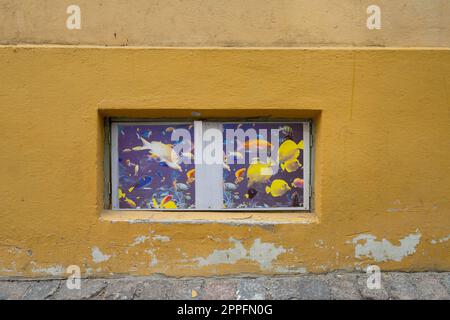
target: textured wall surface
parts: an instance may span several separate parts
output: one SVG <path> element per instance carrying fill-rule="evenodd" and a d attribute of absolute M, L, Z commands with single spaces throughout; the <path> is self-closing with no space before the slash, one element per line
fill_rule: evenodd
<path fill-rule="evenodd" d="M 243 49 L 144 49 L 53 47 L 14 47 L 0 47 L 0 167 L 2 206 L 0 217 L 0 276 L 61 276 L 69 265 L 79 265 L 86 276 L 121 274 L 143 275 L 158 273 L 169 275 L 280 274 L 327 271 L 337 269 L 358 269 L 374 262 L 386 270 L 450 270 L 450 206 L 448 194 L 450 157 L 450 50 L 378 49 L 374 50 L 328 49 L 257 50 Z M 315 168 L 315 209 L 312 218 L 287 216 L 283 219 L 246 216 L 218 216 L 227 222 L 184 221 L 188 214 L 163 213 L 171 223 L 150 223 L 155 216 L 116 215 L 103 209 L 103 116 L 137 116 L 188 117 L 194 109 L 204 116 L 247 115 L 313 117 L 317 126 Z M 201 213 L 210 217 L 217 213 Z"/>
<path fill-rule="evenodd" d="M 446 0 L 330 0 L 207 0 L 136 0 L 132 1 L 116 0 L 39 0 L 0 0 L 0 44 L 24 43 L 43 44 L 67 44 L 161 46 L 263 46 L 288 47 L 297 46 L 407 46 L 450 47 L 450 2 Z M 81 30 L 70 30 L 66 29 L 66 21 L 69 16 L 66 12 L 67 7 L 74 4 L 81 8 Z M 366 9 L 371 5 L 377 5 L 381 11 L 381 30 L 369 30 L 365 24 L 369 15 Z"/>

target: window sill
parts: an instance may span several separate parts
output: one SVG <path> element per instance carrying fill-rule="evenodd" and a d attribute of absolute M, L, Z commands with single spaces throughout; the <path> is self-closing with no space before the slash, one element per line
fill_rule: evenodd
<path fill-rule="evenodd" d="M 253 224 L 257 225 L 290 224 L 310 224 L 319 222 L 316 213 L 306 212 L 287 212 L 283 211 L 261 212 L 224 212 L 212 211 L 208 212 L 194 211 L 189 212 L 185 211 L 175 212 L 160 211 L 110 210 L 104 210 L 101 214 L 100 221 L 111 222 L 144 223 L 182 223 L 193 224 L 220 223 L 234 225 Z"/>

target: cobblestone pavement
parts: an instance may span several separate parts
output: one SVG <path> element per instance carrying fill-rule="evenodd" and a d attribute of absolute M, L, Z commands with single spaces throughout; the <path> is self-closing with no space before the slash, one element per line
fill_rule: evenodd
<path fill-rule="evenodd" d="M 413 273 L 387 272 L 382 274 L 382 284 L 381 289 L 367 289 L 366 282 L 368 276 L 364 273 L 344 273 L 335 272 L 322 275 L 307 275 L 263 277 L 186 278 L 150 277 L 134 277 L 99 279 L 81 279 L 81 289 L 68 290 L 65 280 L 34 280 L 0 279 L 0 299 L 195 299 L 199 300 L 220 299 L 348 299 L 450 299 L 450 272 L 437 273 L 433 272 Z"/>

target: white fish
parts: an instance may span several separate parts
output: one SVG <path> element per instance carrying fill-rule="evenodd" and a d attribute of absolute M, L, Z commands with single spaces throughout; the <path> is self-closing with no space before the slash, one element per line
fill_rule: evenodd
<path fill-rule="evenodd" d="M 189 188 L 186 184 L 182 183 L 176 183 L 176 186 L 177 190 L 181 191 L 185 191 L 189 189 Z"/>
<path fill-rule="evenodd" d="M 194 157 L 194 155 L 190 152 L 185 152 L 181 153 L 182 156 L 186 158 L 193 159 Z"/>
<path fill-rule="evenodd" d="M 235 184 L 231 183 L 226 183 L 224 184 L 225 190 L 229 191 L 233 191 L 237 189 L 237 186 Z"/>
<path fill-rule="evenodd" d="M 144 138 L 140 137 L 143 144 L 142 146 L 138 146 L 131 148 L 135 151 L 147 150 L 153 155 L 159 158 L 161 162 L 166 163 L 168 167 L 179 171 L 183 171 L 182 170 L 178 163 L 181 159 L 179 157 L 172 147 L 172 145 L 167 144 L 157 141 L 148 142 Z"/>
<path fill-rule="evenodd" d="M 231 152 L 229 153 L 229 157 L 236 160 L 240 160 L 244 158 L 243 154 L 241 152 L 237 151 L 238 152 Z"/>

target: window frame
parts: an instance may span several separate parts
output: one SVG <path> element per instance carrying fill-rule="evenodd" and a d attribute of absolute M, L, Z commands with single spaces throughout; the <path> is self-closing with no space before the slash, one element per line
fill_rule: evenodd
<path fill-rule="evenodd" d="M 180 212 L 186 211 L 191 212 L 200 212 L 204 211 L 213 212 L 290 212 L 311 212 L 313 200 L 312 198 L 313 192 L 312 186 L 313 176 L 313 123 L 312 119 L 224 119 L 180 120 L 176 119 L 172 121 L 169 119 L 128 119 L 119 118 L 115 119 L 108 119 L 108 123 L 104 129 L 108 130 L 109 150 L 105 147 L 105 153 L 108 152 L 109 166 L 105 166 L 109 176 L 105 175 L 105 180 L 109 185 L 109 196 L 108 205 L 111 210 L 117 211 Z M 202 123 L 202 130 L 204 124 L 211 124 L 216 123 L 218 128 L 224 124 L 245 123 L 264 123 L 303 124 L 303 139 L 304 143 L 303 156 L 303 178 L 305 182 L 303 189 L 303 199 L 307 199 L 302 207 L 239 208 L 190 208 L 176 209 L 142 208 L 136 209 L 120 208 L 118 204 L 118 157 L 118 129 L 119 125 L 165 125 L 192 124 L 194 128 L 193 142 L 195 146 L 198 132 L 198 123 Z M 196 172 L 195 191 L 195 203 L 198 204 L 197 197 L 201 197 L 203 188 L 210 183 L 199 182 L 197 172 L 198 164 L 195 163 Z M 214 184 L 223 185 L 223 168 L 220 175 L 222 180 L 215 180 Z M 197 147 L 194 150 L 194 161 L 197 161 Z M 209 166 L 205 171 L 212 170 Z M 223 197 L 223 188 L 219 188 L 222 192 Z M 221 203 L 223 206 L 223 198 Z"/>

